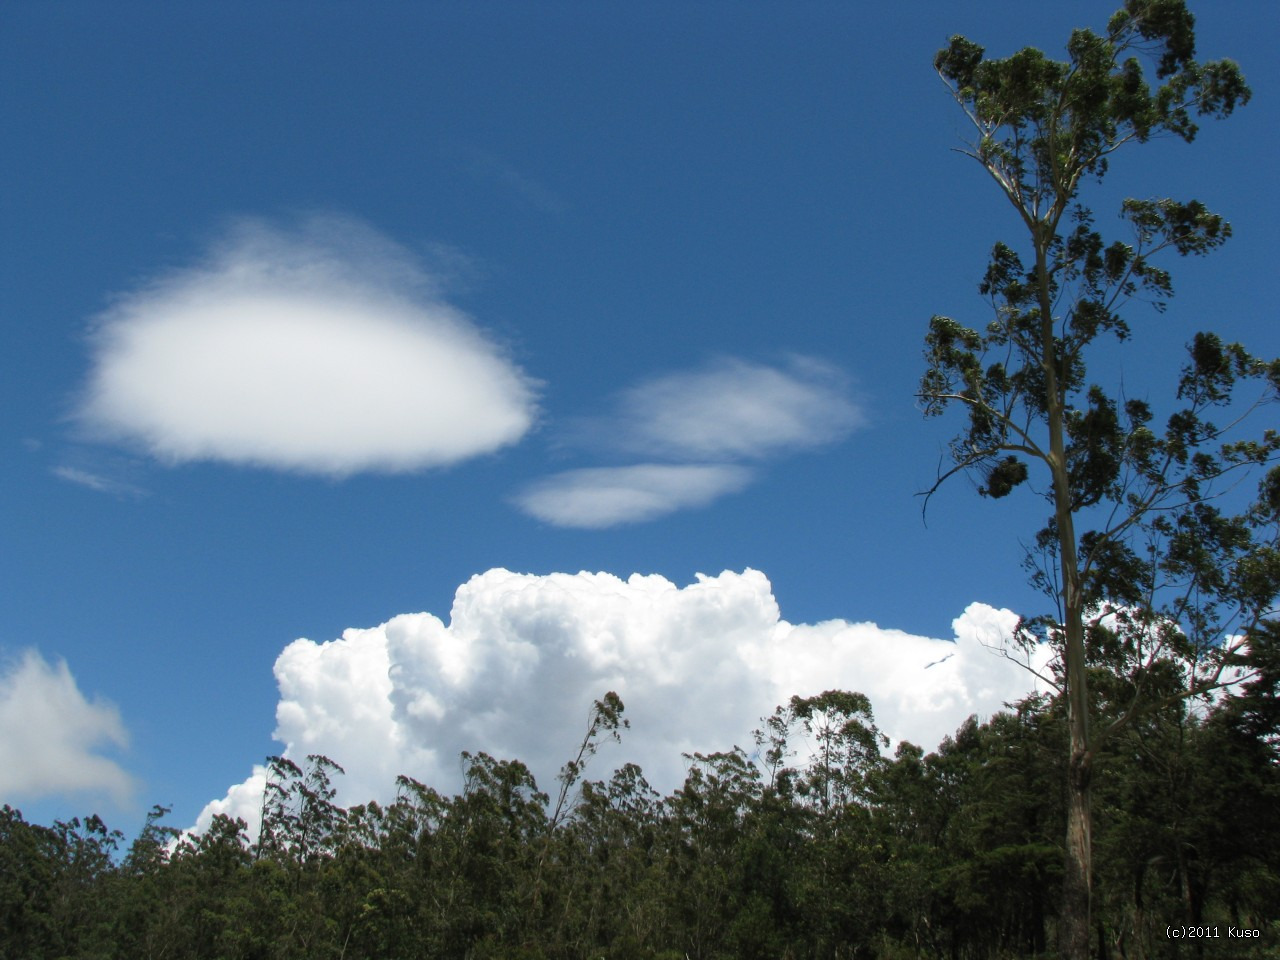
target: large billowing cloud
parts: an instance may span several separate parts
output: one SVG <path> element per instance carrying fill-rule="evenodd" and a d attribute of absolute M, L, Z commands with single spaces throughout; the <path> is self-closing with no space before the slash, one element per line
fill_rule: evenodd
<path fill-rule="evenodd" d="M 320 644 L 301 638 L 285 648 L 274 666 L 281 693 L 275 735 L 295 762 L 319 752 L 346 766 L 339 799 L 347 804 L 390 795 L 396 773 L 405 773 L 448 792 L 460 788 L 459 752 L 480 750 L 529 763 L 543 788 L 554 788 L 554 776 L 582 738 L 591 702 L 610 690 L 620 693 L 632 725 L 621 746 L 602 749 L 591 776 L 606 776 L 610 767 L 631 760 L 641 763 L 653 785 L 665 791 L 680 785 L 686 769 L 680 753 L 751 746 L 751 732 L 763 717 L 794 694 L 811 695 L 834 688 L 862 691 L 871 698 L 879 725 L 890 736 L 933 748 L 971 713 L 988 715 L 1032 689 L 1032 676 L 990 650 L 1011 632 L 1017 616 L 975 602 L 954 622 L 955 640 L 934 639 L 844 620 L 797 626 L 782 620 L 768 579 L 756 570 L 705 577 L 681 589 L 661 576 L 633 575 L 625 581 L 605 573 L 525 575 L 494 568 L 458 588 L 448 624 L 430 613 L 402 614 L 375 628 L 347 630 L 340 639 Z M 254 823 L 262 788 L 262 769 L 201 813 L 202 826 L 217 812 L 230 812 Z"/>
<path fill-rule="evenodd" d="M 121 805 L 127 803 L 134 789 L 133 781 L 117 763 L 97 752 L 101 747 L 125 747 L 128 738 L 116 707 L 100 700 L 87 700 L 80 691 L 65 662 L 50 665 L 35 650 L 28 650 L 0 676 L 0 801 L 24 800 L 69 793 L 105 794 Z"/>
<path fill-rule="evenodd" d="M 198 265 L 170 273 L 123 296 L 99 320 L 92 335 L 93 365 L 75 418 L 92 436 L 137 447 L 165 462 L 216 461 L 339 476 L 361 471 L 405 471 L 448 464 L 504 447 L 520 439 L 534 421 L 532 382 L 466 317 L 441 301 L 431 279 L 408 252 L 357 221 L 316 217 L 289 231 L 258 221 L 244 221 Z"/>
<path fill-rule="evenodd" d="M 515 498 L 515 502 L 530 515 L 558 526 L 585 528 L 604 528 L 626 523 L 646 521 L 682 509 L 706 505 L 723 494 L 741 489 L 749 482 L 750 472 L 738 465 L 642 464 L 633 466 L 579 469 L 552 475 L 530 485 Z"/>
<path fill-rule="evenodd" d="M 777 367 L 727 358 L 704 368 L 668 374 L 633 386 L 614 397 L 609 414 L 577 422 L 578 441 L 591 448 L 667 461 L 573 470 L 545 477 L 526 486 L 511 501 L 529 515 L 560 527 L 599 528 L 650 520 L 681 509 L 705 506 L 722 495 L 745 488 L 754 474 L 743 464 L 842 440 L 863 418 L 847 394 L 847 385 L 837 369 L 813 358 L 793 357 Z"/>

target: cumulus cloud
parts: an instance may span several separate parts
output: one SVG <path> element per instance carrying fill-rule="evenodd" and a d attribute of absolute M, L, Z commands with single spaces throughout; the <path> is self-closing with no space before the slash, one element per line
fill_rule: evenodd
<path fill-rule="evenodd" d="M 750 480 L 749 470 L 737 465 L 686 465 L 643 464 L 634 466 L 582 469 L 564 472 L 547 477 L 529 486 L 513 499 L 528 514 L 558 526 L 596 529 L 653 519 L 680 509 L 703 506 L 722 495 L 742 489 Z"/>
<path fill-rule="evenodd" d="M 172 272 L 121 297 L 97 322 L 91 337 L 92 367 L 74 419 L 93 437 L 134 446 L 165 462 L 213 461 L 339 476 L 361 471 L 407 471 L 453 463 L 515 443 L 534 420 L 534 385 L 516 365 L 464 315 L 441 301 L 428 274 L 407 251 L 361 223 L 317 216 L 293 230 L 245 220 L 198 265 Z"/>
<path fill-rule="evenodd" d="M 814 358 L 794 357 L 784 366 L 772 366 L 725 358 L 705 369 L 674 373 L 645 382 L 623 392 L 618 399 L 616 415 L 608 425 L 609 434 L 627 449 L 676 459 L 705 460 L 752 459 L 781 452 L 823 445 L 843 438 L 862 420 L 858 408 L 847 396 L 847 385 L 837 369 Z"/>
<path fill-rule="evenodd" d="M 636 760 L 656 787 L 670 791 L 684 779 L 683 752 L 749 747 L 760 718 L 795 694 L 812 695 L 835 687 L 867 693 L 882 729 L 895 740 L 913 740 L 930 750 L 972 713 L 988 715 L 1033 689 L 1032 676 L 988 649 L 1009 635 L 1018 617 L 975 602 L 955 621 L 952 641 L 840 620 L 794 626 L 782 619 L 768 579 L 756 570 L 703 577 L 681 588 L 661 576 L 633 575 L 625 580 L 606 573 L 527 575 L 494 568 L 458 588 L 448 624 L 430 613 L 402 614 L 373 629 L 352 629 L 327 644 L 300 638 L 284 649 L 274 667 L 281 693 L 275 735 L 295 762 L 319 752 L 346 766 L 339 799 L 346 804 L 389 796 L 396 773 L 405 773 L 448 792 L 460 788 L 459 752 L 479 750 L 527 762 L 545 789 L 584 733 L 590 703 L 612 689 L 624 699 L 632 726 L 620 747 L 606 746 L 589 776 L 606 776 L 609 766 Z M 217 812 L 235 812 L 254 825 L 262 788 L 261 768 L 201 814 L 201 827 Z"/>
<path fill-rule="evenodd" d="M 52 666 L 37 652 L 29 649 L 0 676 L 0 800 L 29 799 L 74 792 L 104 793 L 123 806 L 131 796 L 135 785 L 127 773 L 114 761 L 97 752 L 103 747 L 127 745 L 127 734 L 115 705 L 96 699 L 86 700 L 63 660 Z"/>

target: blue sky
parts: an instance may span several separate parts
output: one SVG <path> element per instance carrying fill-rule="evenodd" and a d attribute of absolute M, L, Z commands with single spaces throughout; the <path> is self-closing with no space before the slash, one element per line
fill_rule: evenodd
<path fill-rule="evenodd" d="M 930 314 L 984 322 L 976 286 L 992 241 L 1019 239 L 1014 222 L 978 169 L 953 151 L 966 131 L 930 60 L 954 32 L 1001 54 L 1032 44 L 1057 55 L 1073 25 L 1103 26 L 1109 5 L 991 2 L 979 4 L 167 4 L 11 3 L 0 12 L 0 93 L 5 135 L 0 243 L 0 484 L 0 725 L 11 748 L 0 798 L 41 819 L 99 808 L 125 827 L 156 801 L 187 824 L 269 753 L 331 752 L 365 793 L 387 789 L 386 772 L 456 776 L 455 746 L 517 752 L 547 779 L 570 749 L 591 698 L 618 684 L 637 718 L 631 744 L 660 780 L 676 777 L 680 749 L 725 749 L 784 697 L 837 686 L 868 691 L 889 733 L 925 740 L 1027 688 L 1018 671 L 996 676 L 977 638 L 1005 621 L 997 611 L 1039 612 L 1018 564 L 1041 511 L 1037 501 L 982 502 L 963 478 L 935 497 L 925 526 L 916 494 L 931 483 L 954 423 L 923 420 L 913 398 Z M 1238 58 L 1255 91 L 1254 103 L 1189 146 L 1161 141 L 1120 156 L 1095 208 L 1104 225 L 1121 195 L 1198 197 L 1233 221 L 1235 238 L 1213 258 L 1173 264 L 1178 295 L 1164 316 L 1132 308 L 1136 336 L 1114 368 L 1131 391 L 1167 392 L 1180 347 L 1197 328 L 1213 328 L 1267 356 L 1280 353 L 1271 295 L 1275 245 L 1279 9 L 1260 0 L 1199 8 L 1199 56 Z M 685 743 L 673 718 L 706 735 Z"/>

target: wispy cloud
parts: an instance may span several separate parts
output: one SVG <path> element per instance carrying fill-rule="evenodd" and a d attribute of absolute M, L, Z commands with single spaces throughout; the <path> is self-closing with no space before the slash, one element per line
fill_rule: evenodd
<path fill-rule="evenodd" d="M 470 146 L 457 146 L 456 149 L 473 175 L 498 184 L 506 188 L 530 206 L 543 213 L 558 215 L 564 213 L 567 207 L 563 199 L 543 184 L 491 152 Z"/>
<path fill-rule="evenodd" d="M 103 746 L 126 746 L 126 731 L 114 704 L 84 698 L 64 661 L 51 665 L 32 649 L 0 674 L 0 799 L 35 798 L 68 793 L 103 793 L 122 806 L 128 802 L 135 788 L 131 777 L 114 761 L 98 752 Z"/>
<path fill-rule="evenodd" d="M 861 414 L 847 394 L 847 383 L 837 368 L 812 358 L 794 357 L 781 366 L 770 366 L 731 358 L 721 360 L 704 369 L 670 374 L 640 384 L 623 392 L 617 400 L 616 413 L 596 426 L 621 447 L 640 453 L 687 460 L 753 459 L 824 445 L 843 438 L 862 421 Z"/>
<path fill-rule="evenodd" d="M 373 629 L 350 629 L 326 644 L 300 639 L 286 646 L 274 665 L 280 691 L 275 736 L 295 761 L 316 752 L 345 765 L 339 802 L 350 803 L 391 796 L 396 774 L 405 773 L 446 792 L 460 789 L 459 751 L 483 751 L 528 762 L 544 788 L 573 751 L 592 700 L 613 689 L 623 697 L 631 723 L 622 745 L 601 752 L 593 778 L 628 760 L 641 763 L 650 782 L 663 791 L 678 787 L 685 773 L 681 753 L 751 745 L 750 733 L 777 704 L 837 687 L 868 694 L 880 726 L 890 736 L 933 749 L 971 714 L 988 715 L 1033 689 L 1033 677 L 988 648 L 1008 637 L 1019 619 L 1011 612 L 973 603 L 954 622 L 952 639 L 936 639 L 846 620 L 794 625 L 782 619 L 768 579 L 759 571 L 703 576 L 683 588 L 660 576 L 633 575 L 625 580 L 606 573 L 526 575 L 495 568 L 458 587 L 448 624 L 430 613 L 402 614 Z M 264 777 L 260 767 L 204 810 L 199 825 L 207 825 L 215 812 L 230 812 L 256 825 Z"/>
<path fill-rule="evenodd" d="M 409 252 L 357 220 L 314 216 L 291 230 L 256 220 L 243 221 L 200 263 L 122 295 L 97 322 L 91 338 L 93 365 L 74 418 L 92 437 L 136 447 L 164 462 L 214 461 L 337 476 L 363 471 L 408 471 L 458 462 L 518 441 L 535 417 L 534 384 L 471 320 L 442 301 L 429 273 Z"/>
<path fill-rule="evenodd" d="M 71 466 L 57 466 L 52 469 L 52 473 L 59 478 L 95 491 L 115 496 L 137 498 L 146 496 L 147 491 L 139 486 Z"/>
<path fill-rule="evenodd" d="M 515 502 L 528 514 L 557 526 L 596 529 L 654 519 L 681 509 L 704 506 L 723 495 L 744 488 L 750 480 L 750 471 L 738 465 L 641 464 L 632 466 L 582 469 L 559 473 L 537 481 L 515 497 Z"/>
<path fill-rule="evenodd" d="M 624 390 L 608 403 L 606 415 L 579 419 L 572 431 L 575 444 L 604 454 L 627 454 L 668 461 L 574 470 L 553 475 L 530 484 L 511 499 L 523 512 L 560 527 L 599 528 L 654 519 L 681 509 L 705 506 L 724 494 L 746 488 L 755 472 L 743 465 L 840 441 L 862 422 L 862 412 L 849 396 L 847 380 L 835 366 L 812 358 L 794 356 L 779 365 L 766 365 L 727 357 L 700 369 L 665 374 Z"/>

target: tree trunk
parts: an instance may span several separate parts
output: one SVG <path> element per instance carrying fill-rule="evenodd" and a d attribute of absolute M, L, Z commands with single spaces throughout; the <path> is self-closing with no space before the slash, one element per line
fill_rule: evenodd
<path fill-rule="evenodd" d="M 1063 210 L 1056 207 L 1045 220 L 1035 222 L 1031 230 L 1035 246 L 1039 311 L 1040 365 L 1045 377 L 1046 421 L 1049 437 L 1048 463 L 1052 478 L 1062 604 L 1064 643 L 1062 654 L 1070 743 L 1067 792 L 1068 796 L 1067 826 L 1060 948 L 1064 960 L 1088 960 L 1091 929 L 1091 814 L 1090 787 L 1093 755 L 1090 744 L 1088 674 L 1084 619 L 1084 600 L 1074 527 L 1075 514 L 1067 452 L 1066 404 L 1059 378 L 1060 366 L 1053 316 L 1053 290 L 1049 268 L 1049 254 Z"/>
<path fill-rule="evenodd" d="M 1091 758 L 1087 751 L 1079 750 L 1073 746 L 1068 773 L 1068 802 L 1065 870 L 1063 888 L 1060 946 L 1064 960 L 1087 960 L 1089 954 L 1091 899 L 1091 808 L 1090 804 Z"/>

